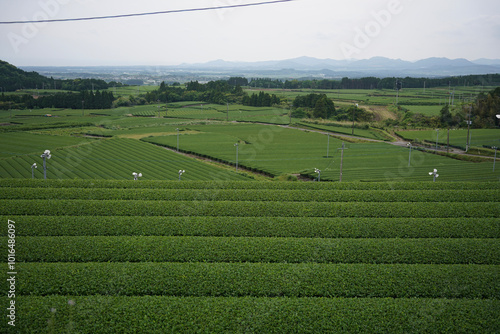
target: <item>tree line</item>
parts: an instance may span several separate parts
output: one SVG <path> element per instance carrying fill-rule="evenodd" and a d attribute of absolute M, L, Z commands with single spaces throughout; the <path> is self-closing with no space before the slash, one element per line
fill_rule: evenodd
<path fill-rule="evenodd" d="M 292 113 L 292 117 L 303 118 L 307 117 L 312 118 L 328 119 L 340 121 L 345 121 L 354 119 L 355 121 L 362 122 L 368 122 L 373 120 L 373 115 L 356 105 L 348 106 L 349 107 L 336 108 L 333 101 L 328 98 L 326 94 L 317 94 L 314 93 L 296 97 L 293 102 L 294 112 Z"/>
<path fill-rule="evenodd" d="M 102 91 L 83 91 L 79 93 L 59 92 L 54 94 L 35 97 L 27 94 L 19 95 L 7 95 L 3 93 L 0 96 L 0 109 L 6 110 L 10 108 L 15 109 L 57 108 L 82 109 L 108 109 L 112 108 L 114 99 L 115 99 L 112 92 Z"/>
<path fill-rule="evenodd" d="M 119 87 L 124 85 L 118 82 L 109 82 L 99 79 L 56 79 L 43 76 L 36 72 L 28 72 L 18 68 L 4 61 L 0 61 L 0 92 L 8 92 L 23 89 L 48 89 L 73 91 L 96 90 L 104 90 L 113 87 Z"/>
<path fill-rule="evenodd" d="M 247 106 L 262 107 L 271 107 L 271 106 L 280 104 L 281 102 L 280 98 L 279 98 L 274 94 L 271 95 L 262 91 L 261 90 L 258 94 L 254 93 L 250 96 L 249 95 L 245 93 L 245 94 L 242 99 L 242 104 Z"/>
<path fill-rule="evenodd" d="M 240 103 L 242 98 L 245 94 L 239 85 L 233 86 L 226 80 L 216 80 L 204 84 L 197 81 L 192 81 L 185 84 L 185 88 L 181 87 L 178 85 L 169 85 L 164 82 L 161 83 L 158 89 L 148 92 L 144 96 L 145 102 L 152 103 L 159 101 L 165 103 L 169 102 L 190 101 L 202 101 L 215 104 Z"/>
<path fill-rule="evenodd" d="M 273 89 L 334 89 L 396 89 L 397 82 L 400 82 L 402 88 L 428 88 L 454 86 L 489 86 L 500 85 L 500 74 L 491 74 L 489 75 L 476 75 L 458 76 L 439 78 L 427 78 L 423 77 L 419 78 L 408 77 L 402 78 L 391 77 L 381 78 L 374 77 L 352 78 L 345 77 L 340 80 L 328 79 L 304 79 L 282 80 L 266 78 L 254 78 L 249 81 L 248 86 Z"/>

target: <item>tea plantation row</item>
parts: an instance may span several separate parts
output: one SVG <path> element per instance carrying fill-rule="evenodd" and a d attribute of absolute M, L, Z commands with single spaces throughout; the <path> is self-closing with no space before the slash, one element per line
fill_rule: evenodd
<path fill-rule="evenodd" d="M 11 219 L 16 221 L 16 236 L 180 236 L 235 237 L 285 237 L 308 238 L 500 238 L 500 230 L 497 218 L 377 218 L 353 217 L 271 217 L 226 217 L 222 220 L 218 217 L 194 216 L 174 217 L 146 216 L 30 216 L 27 222 L 24 216 L 1 216 L 3 220 Z"/>
<path fill-rule="evenodd" d="M 138 199 L 152 201 L 166 200 L 185 201 L 251 201 L 282 202 L 286 201 L 295 202 L 495 202 L 498 191 L 491 189 L 457 191 L 453 190 L 336 190 L 296 190 L 256 189 L 219 189 L 215 191 L 211 189 L 138 189 L 132 192 L 126 189 L 90 188 L 46 188 L 42 189 L 32 188 L 4 188 L 0 194 L 0 199 L 52 199 L 65 200 L 69 199 L 100 200 L 133 200 Z"/>
<path fill-rule="evenodd" d="M 466 265 L 340 264 L 302 263 L 292 264 L 276 263 L 90 263 L 22 263 L 17 268 L 23 275 L 17 288 L 18 292 L 23 295 L 117 295 L 140 296 L 148 295 L 181 296 L 211 296 L 236 297 L 241 296 L 264 297 L 325 297 L 364 298 L 496 298 L 500 293 L 500 266 Z M 61 276 L 60 272 L 70 272 L 71 276 Z"/>
<path fill-rule="evenodd" d="M 96 179 L 92 180 L 72 179 L 59 180 L 59 179 L 36 180 L 26 179 L 1 179 L 0 188 L 78 188 L 108 188 L 131 189 L 199 189 L 203 190 L 210 189 L 242 189 L 246 190 L 255 189 L 300 190 L 420 190 L 499 190 L 499 182 L 446 182 L 442 183 L 436 182 L 346 182 L 342 183 L 322 182 L 259 182 L 237 181 L 200 181 L 178 182 L 169 182 L 154 180 L 143 180 L 136 182 L 130 182 L 130 180 L 110 180 Z"/>
<path fill-rule="evenodd" d="M 421 218 L 474 217 L 480 218 L 491 217 L 500 217 L 500 207 L 498 203 L 482 202 L 475 202 L 465 205 L 460 202 L 443 203 L 405 202 L 381 202 L 377 203 L 363 202 L 273 202 L 251 201 L 238 202 L 230 201 L 165 201 L 97 200 L 3 200 L 0 204 L 0 212 L 6 215 L 30 215 L 34 213 L 38 215 L 107 216 L 168 216 L 255 217 L 371 217 L 375 218 L 386 217 L 417 217 Z"/>
<path fill-rule="evenodd" d="M 500 332 L 500 183 L 333 183 L 225 182 L 66 180 L 0 180 L 0 216 L 2 221 L 15 220 L 16 278 L 16 328 L 11 328 L 5 319 L 0 325 L 2 333 L 279 333 L 388 333 L 457 332 L 490 333 Z M 0 239 L 5 246 L 8 236 L 4 226 Z M 5 280 L 0 285 L 3 291 L 8 291 L 9 283 Z M 6 306 L 11 301 L 4 295 L 0 300 Z"/>
<path fill-rule="evenodd" d="M 306 262 L 327 263 L 356 263 L 461 264 L 473 263 L 500 265 L 500 241 L 496 239 L 446 239 L 442 238 L 432 239 L 385 239 L 381 238 L 370 239 L 274 238 L 240 237 L 234 238 L 210 237 L 178 237 L 102 236 L 65 237 L 20 237 L 17 243 L 20 250 L 17 254 L 18 261 L 33 262 L 231 262 L 302 263 Z"/>

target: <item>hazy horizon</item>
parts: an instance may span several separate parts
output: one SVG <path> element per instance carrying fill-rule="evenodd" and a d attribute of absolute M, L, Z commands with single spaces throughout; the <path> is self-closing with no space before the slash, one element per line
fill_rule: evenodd
<path fill-rule="evenodd" d="M 324 60 L 343 61 L 346 59 L 319 58 L 306 56 L 299 56 L 299 57 L 284 59 L 273 59 L 254 61 L 256 62 L 250 61 L 229 60 L 221 59 L 214 59 L 206 61 L 195 63 L 162 64 L 143 64 L 139 63 L 135 64 L 120 64 L 98 65 L 100 64 L 92 65 L 83 65 L 79 64 L 69 65 L 31 65 L 27 64 L 23 65 L 11 64 L 17 67 L 135 67 L 135 66 L 139 67 L 143 66 L 146 67 L 150 66 L 173 67 L 185 65 L 190 65 L 205 64 L 220 61 L 231 63 L 251 63 L 281 61 L 291 60 L 301 58 L 314 58 L 318 60 Z M 345 60 L 353 62 L 360 61 L 369 60 L 373 58 L 385 58 L 393 60 L 400 60 L 409 62 L 413 63 L 417 62 L 421 60 L 433 58 L 445 58 L 447 57 L 432 57 L 414 60 L 409 60 L 397 58 L 390 58 L 379 56 L 369 57 L 371 58 L 357 59 L 351 59 Z M 448 58 L 446 59 L 453 60 L 464 59 L 471 62 L 482 60 L 498 61 L 500 64 L 500 56 L 497 58 L 479 58 L 475 59 L 459 58 Z"/>
<path fill-rule="evenodd" d="M 221 59 L 230 62 L 253 62 L 291 59 L 301 57 L 341 60 L 352 59 L 359 60 L 381 57 L 414 61 L 433 57 L 454 59 L 463 58 L 469 60 L 500 58 L 500 4 L 495 0 L 478 0 L 474 2 L 391 0 L 357 0 L 346 2 L 334 2 L 330 0 L 295 0 L 258 6 L 86 21 L 42 23 L 0 24 L 0 58 L 16 66 L 176 66 L 182 64 L 204 63 Z M 61 19 L 239 5 L 261 2 L 257 0 L 173 0 L 169 1 L 153 0 L 139 2 L 128 0 L 118 1 L 108 0 L 27 0 L 22 3 L 1 0 L 0 22 L 23 20 Z"/>

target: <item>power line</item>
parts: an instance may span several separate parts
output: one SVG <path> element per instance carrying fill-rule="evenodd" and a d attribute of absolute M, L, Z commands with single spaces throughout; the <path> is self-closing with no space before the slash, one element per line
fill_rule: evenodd
<path fill-rule="evenodd" d="M 110 19 L 130 17 L 144 16 L 164 14 L 169 14 L 187 12 L 205 11 L 212 10 L 228 9 L 246 7 L 266 5 L 288 2 L 296 1 L 298 0 L 277 0 L 275 1 L 269 1 L 254 3 L 235 5 L 221 6 L 200 8 L 196 8 L 175 10 L 161 11 L 142 13 L 128 14 L 105 16 L 77 18 L 59 19 L 36 20 L 18 21 L 6 21 L 0 22 L 0 24 L 15 24 L 38 23 L 68 22 L 73 21 L 84 21 L 93 20 Z"/>

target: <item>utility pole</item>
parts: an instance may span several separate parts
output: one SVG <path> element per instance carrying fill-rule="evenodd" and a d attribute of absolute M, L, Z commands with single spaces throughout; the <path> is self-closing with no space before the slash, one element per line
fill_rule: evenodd
<path fill-rule="evenodd" d="M 451 105 L 451 81 L 448 81 L 448 105 L 452 106 Z"/>
<path fill-rule="evenodd" d="M 409 156 L 408 167 L 412 166 L 411 165 L 411 156 L 412 146 L 411 142 L 406 145 L 409 147 Z"/>
<path fill-rule="evenodd" d="M 449 148 L 450 132 L 450 128 L 448 128 L 447 135 L 447 153 L 449 153 Z"/>
<path fill-rule="evenodd" d="M 495 147 L 493 147 L 491 148 L 495 150 L 494 160 L 493 169 L 493 173 L 495 170 L 495 166 L 497 154 L 497 149 L 499 148 Z"/>
<path fill-rule="evenodd" d="M 341 152 L 341 156 L 340 173 L 340 182 L 342 182 L 343 170 L 343 155 L 345 147 L 345 143 L 343 141 L 342 144 L 342 148 L 340 148 Z"/>
<path fill-rule="evenodd" d="M 176 128 L 177 132 L 177 153 L 179 150 L 179 128 Z"/>
<path fill-rule="evenodd" d="M 471 119 L 472 106 L 470 104 L 469 108 L 469 112 L 468 116 L 469 120 L 467 121 L 468 127 L 467 135 L 466 146 L 466 152 L 468 152 L 469 147 L 470 143 L 469 136 L 470 131 Z"/>
<path fill-rule="evenodd" d="M 352 119 L 353 117 L 352 130 L 352 135 L 354 135 L 354 131 L 355 115 L 355 110 L 357 109 L 358 105 L 359 104 L 355 104 L 355 107 L 353 107 L 353 114 Z"/>
<path fill-rule="evenodd" d="M 328 134 L 327 137 L 328 137 L 327 146 L 327 158 L 329 158 L 329 146 L 330 138 L 330 134 Z"/>
<path fill-rule="evenodd" d="M 438 145 L 439 133 L 439 129 L 436 129 L 437 133 L 436 146 L 436 150 L 438 150 Z"/>
<path fill-rule="evenodd" d="M 238 171 L 238 151 L 239 145 L 240 144 L 236 143 L 234 145 L 236 148 L 236 171 Z"/>

